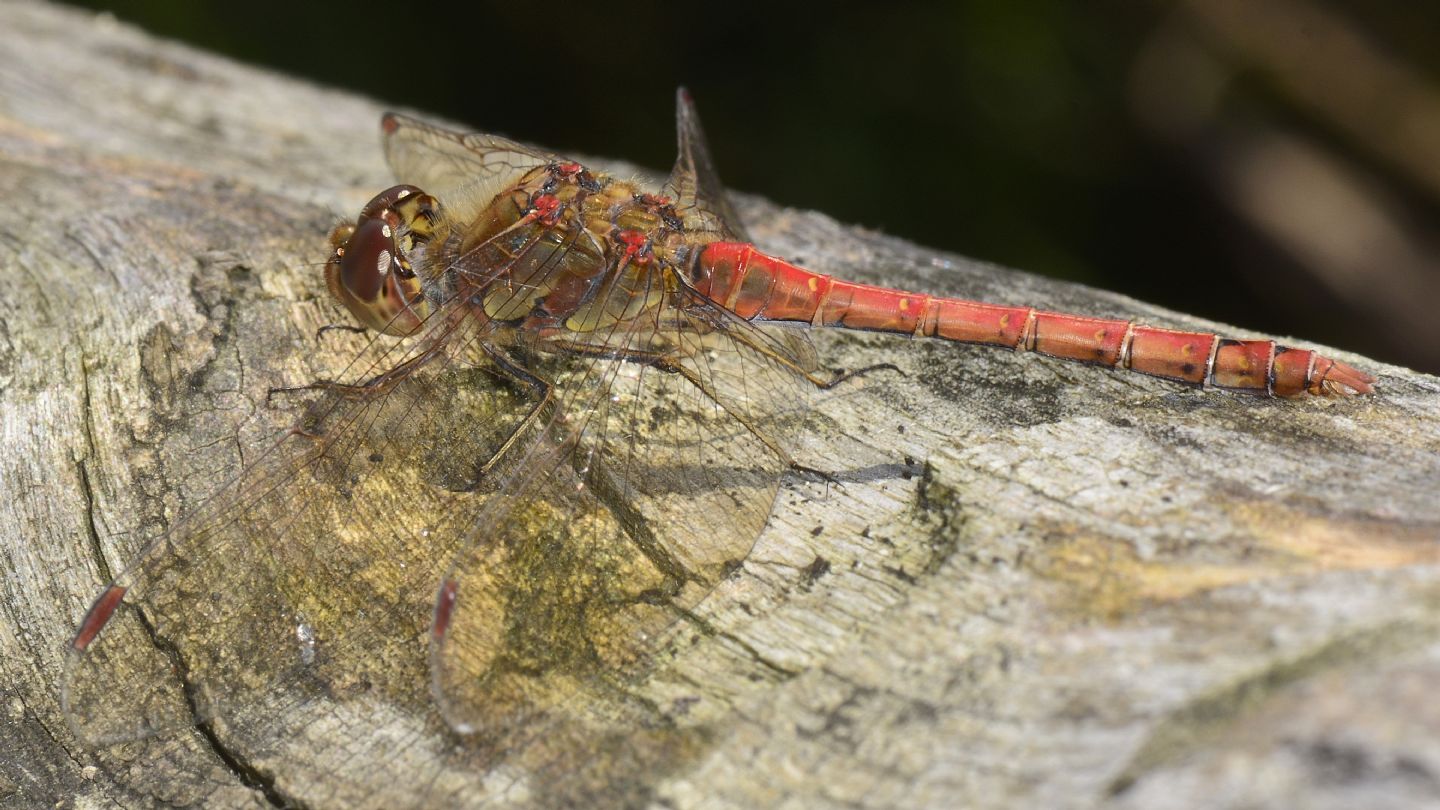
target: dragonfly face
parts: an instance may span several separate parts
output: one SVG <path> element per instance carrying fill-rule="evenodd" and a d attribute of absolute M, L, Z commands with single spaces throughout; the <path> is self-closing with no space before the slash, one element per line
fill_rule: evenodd
<path fill-rule="evenodd" d="M 411 257 L 433 238 L 438 217 L 438 201 L 414 186 L 397 185 L 377 195 L 362 210 L 354 225 L 341 225 L 331 232 L 330 241 L 334 251 L 326 266 L 326 279 L 331 293 L 364 325 L 383 333 L 402 336 L 414 333 L 429 315 L 430 307 Z"/>

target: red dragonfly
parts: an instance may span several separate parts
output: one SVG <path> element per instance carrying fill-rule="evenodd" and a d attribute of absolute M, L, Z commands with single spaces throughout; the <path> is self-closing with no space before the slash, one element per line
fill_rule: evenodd
<path fill-rule="evenodd" d="M 674 625 L 699 623 L 695 606 L 742 564 L 769 515 L 811 393 L 844 378 L 822 370 L 803 330 L 779 325 L 859 329 L 998 346 L 1135 371 L 1188 384 L 1270 396 L 1366 394 L 1375 378 L 1309 349 L 896 290 L 838 280 L 765 254 L 747 241 L 715 174 L 693 106 L 682 90 L 678 108 L 679 159 L 663 190 L 606 176 L 575 162 L 495 136 L 452 132 L 392 113 L 382 119 L 386 155 L 400 184 L 373 197 L 353 224 L 335 229 L 325 275 L 331 292 L 363 325 L 381 333 L 339 381 L 288 390 L 306 401 L 302 421 L 198 511 L 153 541 L 94 602 L 71 643 L 63 697 L 67 714 L 79 734 L 97 743 L 131 739 L 198 722 L 258 748 L 300 733 L 307 723 L 338 712 L 375 713 L 383 706 L 441 718 L 452 729 L 503 741 L 579 711 L 585 697 L 606 696 L 608 718 L 657 710 L 632 696 Z"/>

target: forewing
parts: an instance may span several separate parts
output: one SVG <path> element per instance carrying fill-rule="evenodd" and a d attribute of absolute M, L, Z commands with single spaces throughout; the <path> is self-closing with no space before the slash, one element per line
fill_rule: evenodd
<path fill-rule="evenodd" d="M 751 241 L 731 204 L 713 163 L 694 103 L 687 90 L 680 88 L 677 92 L 677 125 L 678 155 L 676 163 L 666 184 L 666 193 L 670 195 L 687 228 L 692 231 L 718 233 L 722 238 L 738 241 Z"/>
<path fill-rule="evenodd" d="M 452 219 L 468 223 L 500 193 L 516 185 L 528 172 L 560 159 L 553 155 L 495 135 L 455 132 L 395 113 L 387 113 L 382 119 L 384 149 L 389 165 L 398 181 L 416 186 L 440 199 Z"/>

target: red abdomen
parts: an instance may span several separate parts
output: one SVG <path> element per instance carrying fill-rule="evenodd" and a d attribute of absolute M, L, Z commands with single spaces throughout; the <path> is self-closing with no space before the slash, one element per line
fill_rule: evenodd
<path fill-rule="evenodd" d="M 870 330 L 998 346 L 1130 370 L 1187 383 L 1265 395 L 1293 396 L 1305 393 L 1339 395 L 1371 393 L 1374 377 L 1309 350 L 1281 346 L 1270 340 L 1235 340 L 1204 332 L 1189 332 L 1138 325 L 1132 321 L 1095 318 L 921 294 L 837 280 L 761 253 L 748 243 L 716 242 L 705 246 L 692 265 L 691 280 L 696 289 L 746 320 L 802 322 L 815 326 Z"/>

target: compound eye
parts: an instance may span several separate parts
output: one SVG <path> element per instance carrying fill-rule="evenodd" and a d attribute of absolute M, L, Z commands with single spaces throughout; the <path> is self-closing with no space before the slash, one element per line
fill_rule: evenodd
<path fill-rule="evenodd" d="M 402 184 L 393 186 L 378 194 L 362 209 L 361 218 L 379 216 L 384 210 L 400 207 L 420 196 L 426 196 L 422 190 L 415 186 Z"/>
<path fill-rule="evenodd" d="M 343 252 L 339 257 L 339 279 L 347 291 L 360 303 L 374 304 L 381 293 L 386 275 L 395 267 L 395 246 L 392 227 L 382 219 L 369 219 L 355 228 L 343 247 Z"/>

